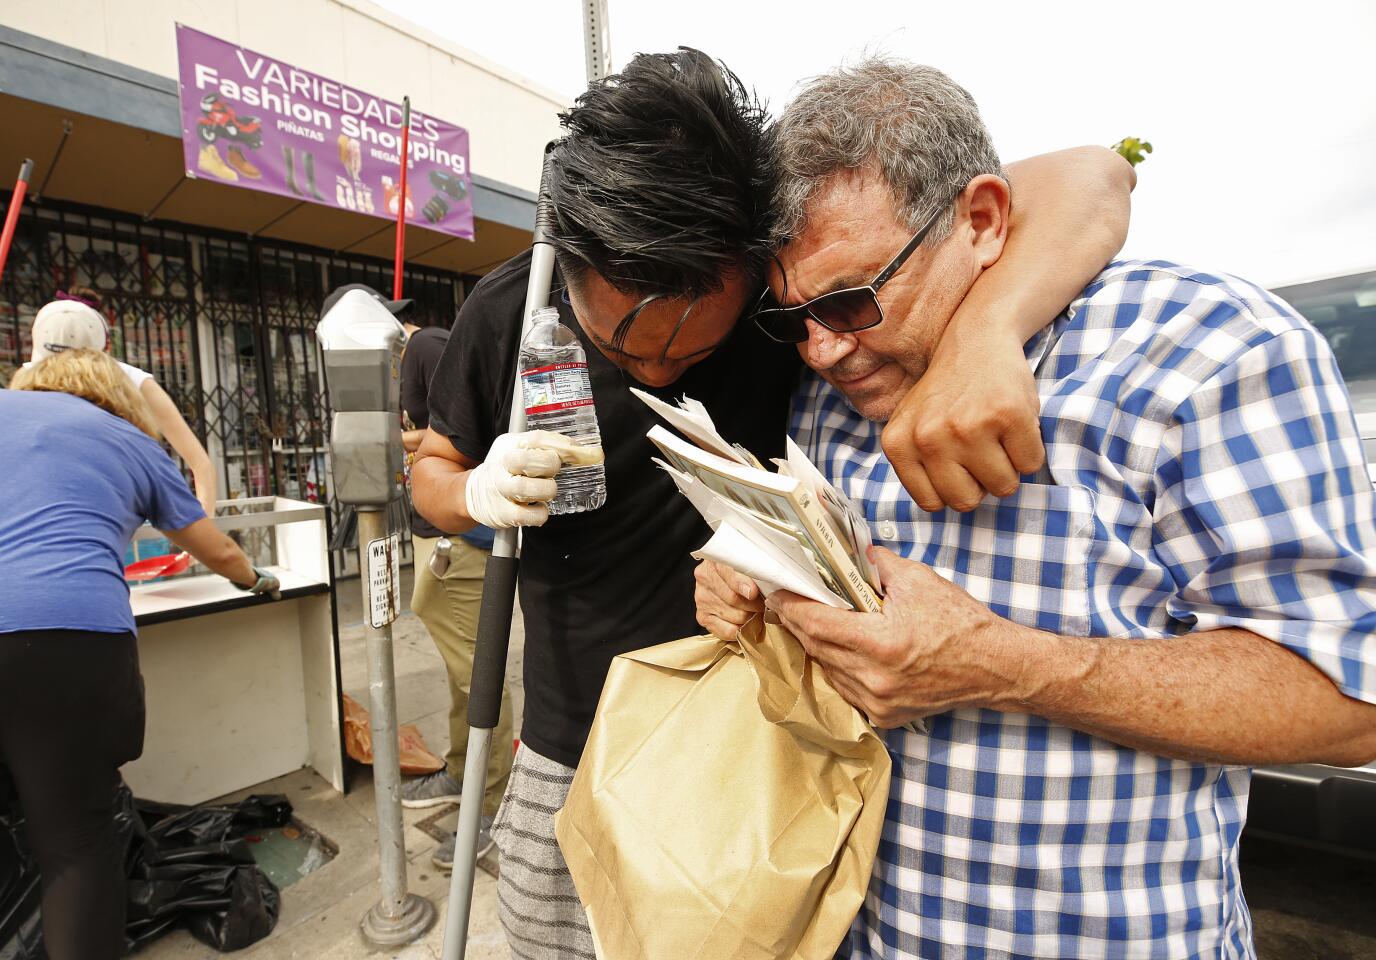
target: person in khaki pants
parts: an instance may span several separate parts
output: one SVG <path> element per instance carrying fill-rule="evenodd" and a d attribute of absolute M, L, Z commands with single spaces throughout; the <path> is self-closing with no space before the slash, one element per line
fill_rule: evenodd
<path fill-rule="evenodd" d="M 430 564 L 440 538 L 413 536 L 415 584 L 410 608 L 423 620 L 445 663 L 451 699 L 449 748 L 445 756 L 446 769 L 406 783 L 402 789 L 402 805 L 415 809 L 459 800 L 469 731 L 467 709 L 483 580 L 489 551 L 460 536 L 451 537 L 448 565 L 438 577 Z M 501 710 L 486 774 L 479 856 L 484 855 L 491 846 L 489 826 L 504 793 L 512 765 L 512 711 L 509 693 L 504 685 Z M 452 835 L 435 851 L 434 862 L 445 868 L 452 867 L 454 839 Z"/>
<path fill-rule="evenodd" d="M 403 807 L 422 808 L 460 801 L 468 735 L 467 710 L 485 568 L 495 534 L 481 525 L 458 535 L 447 535 L 412 509 L 410 516 L 414 554 L 414 587 L 411 608 L 421 618 L 444 661 L 451 698 L 450 739 L 443 770 L 403 783 L 400 794 Z M 450 333 L 441 327 L 422 328 L 403 321 L 407 335 L 402 358 L 400 393 L 408 465 L 429 424 L 428 391 Z M 513 723 L 510 696 L 504 684 L 501 709 L 486 776 L 478 856 L 484 856 L 492 847 L 490 824 L 505 792 L 512 764 Z M 378 299 L 394 316 L 406 313 L 412 300 L 389 300 L 365 285 L 352 283 L 335 290 L 324 303 L 324 313 L 348 290 L 361 289 Z M 451 869 L 456 839 L 452 835 L 435 850 L 435 865 Z M 430 562 L 442 538 L 450 542 L 446 566 L 443 555 L 435 573 Z"/>

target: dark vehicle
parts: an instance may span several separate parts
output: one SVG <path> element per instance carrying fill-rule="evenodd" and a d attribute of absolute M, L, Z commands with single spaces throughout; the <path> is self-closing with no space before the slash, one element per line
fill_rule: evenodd
<path fill-rule="evenodd" d="M 1286 840 L 1298 840 L 1338 848 L 1343 852 L 1376 857 L 1376 762 L 1360 768 L 1342 769 L 1309 763 L 1257 769 L 1249 803 L 1247 831 Z M 1327 338 L 1335 353 L 1355 410 L 1371 479 L 1376 483 L 1376 270 L 1275 288 L 1273 292 L 1291 304 Z"/>
<path fill-rule="evenodd" d="M 246 116 L 241 117 L 219 97 L 212 94 L 203 98 L 201 102 L 202 116 L 197 122 L 198 135 L 204 143 L 214 143 L 219 138 L 238 142 L 251 149 L 258 149 L 262 144 L 261 122 L 259 118 Z"/>

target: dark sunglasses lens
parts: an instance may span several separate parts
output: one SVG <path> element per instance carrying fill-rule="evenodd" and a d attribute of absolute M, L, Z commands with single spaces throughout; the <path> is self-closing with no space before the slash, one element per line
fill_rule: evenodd
<path fill-rule="evenodd" d="M 764 310 L 756 314 L 754 318 L 760 329 L 768 336 L 777 341 L 785 343 L 797 343 L 805 341 L 808 337 L 806 325 L 806 314 L 801 307 Z"/>
<path fill-rule="evenodd" d="M 882 320 L 882 314 L 872 291 L 868 287 L 838 291 L 819 298 L 809 305 L 809 312 L 814 319 L 833 331 L 842 333 L 866 329 L 876 325 Z"/>

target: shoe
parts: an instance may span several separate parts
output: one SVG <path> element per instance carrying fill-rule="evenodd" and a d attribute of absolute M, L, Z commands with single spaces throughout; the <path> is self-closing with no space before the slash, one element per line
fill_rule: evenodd
<path fill-rule="evenodd" d="M 227 159 L 228 165 L 248 179 L 256 180 L 261 179 L 261 171 L 252 164 L 245 156 L 240 146 L 232 145 L 227 148 Z"/>
<path fill-rule="evenodd" d="M 202 171 L 228 181 L 235 181 L 239 179 L 238 174 L 226 164 L 213 144 L 204 144 L 200 150 L 198 160 L 198 168 Z"/>
<path fill-rule="evenodd" d="M 481 860 L 491 852 L 495 845 L 491 832 L 493 818 L 489 816 L 482 816 L 480 823 L 480 828 L 477 839 L 475 860 Z M 438 867 L 452 871 L 454 860 L 456 844 L 456 834 L 450 834 L 446 840 L 438 847 L 432 857 L 432 862 Z"/>
<path fill-rule="evenodd" d="M 461 177 L 442 170 L 431 170 L 427 176 L 432 186 L 448 195 L 455 203 L 460 202 L 467 196 L 468 190 L 467 184 Z"/>
<path fill-rule="evenodd" d="M 462 787 L 445 769 L 435 773 L 408 781 L 402 785 L 400 792 L 401 802 L 404 807 L 411 809 L 421 809 L 449 803 L 459 804 L 462 794 Z"/>

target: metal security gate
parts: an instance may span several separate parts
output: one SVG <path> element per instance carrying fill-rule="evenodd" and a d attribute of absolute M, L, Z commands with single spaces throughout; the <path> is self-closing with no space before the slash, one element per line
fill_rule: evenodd
<path fill-rule="evenodd" d="M 274 495 L 330 504 L 335 519 L 326 452 L 329 412 L 314 329 L 324 297 L 341 284 L 359 282 L 385 292 L 391 287 L 391 265 L 384 261 L 140 219 L 131 215 L 46 201 L 24 206 L 0 290 L 0 376 L 4 380 L 30 356 L 32 316 L 60 290 L 97 298 L 111 326 L 111 355 L 149 371 L 172 398 L 219 468 L 222 498 Z M 405 290 L 417 302 L 408 319 L 421 326 L 449 326 L 472 278 L 425 268 L 407 268 Z"/>

